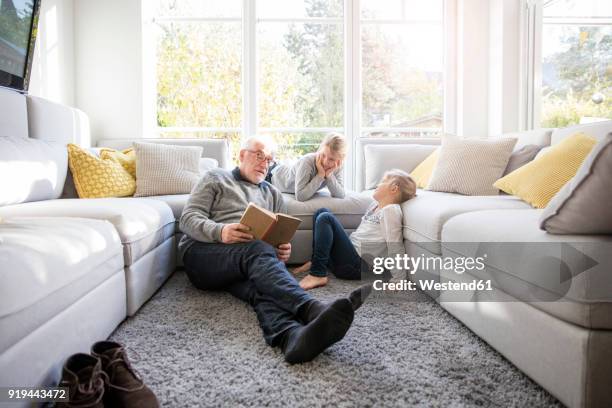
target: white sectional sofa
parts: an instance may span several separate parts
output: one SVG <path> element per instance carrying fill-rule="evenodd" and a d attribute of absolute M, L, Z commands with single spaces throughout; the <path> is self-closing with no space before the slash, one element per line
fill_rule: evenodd
<path fill-rule="evenodd" d="M 88 120 L 83 112 L 34 97 L 28 97 L 0 89 L 0 109 L 11 113 L 0 116 L 0 180 L 8 186 L 0 191 L 0 360 L 0 386 L 50 385 L 57 382 L 62 361 L 73 352 L 87 351 L 93 342 L 107 337 L 127 316 L 134 315 L 176 269 L 176 244 L 180 236 L 178 220 L 189 195 L 78 200 L 67 167 L 66 146 L 69 141 L 86 147 L 90 144 Z M 599 262 L 598 269 L 570 281 L 570 287 L 551 301 L 534 302 L 533 293 L 555 292 L 522 273 L 521 264 L 503 264 L 503 252 L 495 266 L 476 278 L 493 277 L 495 289 L 491 299 L 455 299 L 450 293 L 430 292 L 443 307 L 569 407 L 610 406 L 612 390 L 607 384 L 612 377 L 612 277 L 602 269 L 611 264 L 609 247 L 591 255 Z M 610 236 L 552 236 L 538 229 L 538 211 L 514 196 L 473 197 L 419 190 L 418 197 L 403 204 L 404 224 L 404 245 L 409 255 L 459 256 L 486 250 L 495 255 L 495 247 L 475 245 L 484 242 L 564 242 L 575 247 L 577 242 L 609 244 Z M 323 192 L 303 204 L 286 193 L 288 212 L 304 220 L 293 241 L 292 264 L 305 261 L 311 256 L 312 213 L 323 206 L 337 214 L 347 231 L 354 231 L 371 200 L 372 189 L 383 171 L 396 166 L 410 171 L 439 144 L 438 140 L 402 139 L 359 139 L 356 146 L 357 182 L 358 192 L 348 192 L 346 199 L 333 199 Z M 230 168 L 228 144 L 222 140 L 144 139 L 153 142 L 203 146 L 203 156 L 215 158 L 221 167 Z M 532 143 L 549 146 L 578 129 L 528 131 L 517 135 L 517 147 Z M 425 277 L 440 281 L 459 278 L 441 271 L 417 271 L 412 280 Z M 612 131 L 612 122 L 589 125 L 580 129 L 599 137 Z M 131 146 L 133 140 L 101 139 L 97 145 L 120 149 Z M 518 257 L 524 260 L 538 253 L 525 250 Z"/>
<path fill-rule="evenodd" d="M 464 196 L 456 194 L 418 190 L 417 197 L 403 204 L 404 244 L 407 254 L 414 257 L 473 257 L 479 254 L 487 254 L 486 268 L 482 272 L 458 274 L 452 271 L 419 269 L 409 278 L 414 281 L 429 279 L 439 282 L 467 282 L 490 278 L 494 291 L 469 293 L 458 296 L 457 292 L 432 290 L 428 292 L 440 305 L 565 404 L 572 407 L 612 407 L 612 243 L 612 235 L 553 235 L 539 229 L 541 210 L 535 209 L 515 196 Z M 370 195 L 372 184 L 385 169 L 403 164 L 408 172 L 432 152 L 439 141 L 411 139 L 360 139 L 357 146 L 358 186 Z M 612 120 L 562 129 L 548 129 L 505 135 L 519 138 L 515 150 L 529 143 L 549 147 L 578 132 L 582 132 L 600 139 L 612 132 Z M 566 263 L 568 276 L 561 274 L 557 258 Z"/>

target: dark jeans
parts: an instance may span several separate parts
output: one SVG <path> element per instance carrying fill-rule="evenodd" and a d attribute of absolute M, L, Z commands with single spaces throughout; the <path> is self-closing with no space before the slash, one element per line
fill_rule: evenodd
<path fill-rule="evenodd" d="M 312 263 L 310 274 L 314 276 L 322 277 L 327 275 L 328 267 L 336 277 L 343 279 L 347 279 L 356 280 L 361 278 L 361 273 L 364 263 L 355 249 L 343 227 L 336 217 L 327 208 L 321 208 L 314 213 L 313 218 L 313 246 Z"/>
<path fill-rule="evenodd" d="M 258 240 L 247 243 L 231 244 L 195 242 L 186 252 L 183 259 L 187 275 L 194 286 L 203 290 L 224 290 L 249 303 L 255 310 L 266 341 L 270 346 L 277 346 L 284 331 L 301 325 L 297 318 L 298 308 L 313 298 L 300 288 L 296 280 L 287 270 L 283 262 L 278 259 L 274 247 L 262 241 Z"/>

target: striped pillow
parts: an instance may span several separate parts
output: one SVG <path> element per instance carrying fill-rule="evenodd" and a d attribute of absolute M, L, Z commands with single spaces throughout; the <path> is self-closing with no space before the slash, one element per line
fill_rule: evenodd
<path fill-rule="evenodd" d="M 164 144 L 135 142 L 134 147 L 136 155 L 136 188 L 135 197 L 162 195 L 183 194 L 190 193 L 192 188 L 200 177 L 199 160 L 202 154 L 202 147 L 169 145 Z"/>
<path fill-rule="evenodd" d="M 517 142 L 517 138 L 506 138 L 490 140 L 484 139 L 462 139 L 446 136 L 442 140 L 442 144 L 437 163 L 427 187 L 428 190 L 463 194 L 468 195 L 496 195 L 500 192 L 493 186 L 494 182 L 501 177 L 507 165 L 514 146 Z"/>

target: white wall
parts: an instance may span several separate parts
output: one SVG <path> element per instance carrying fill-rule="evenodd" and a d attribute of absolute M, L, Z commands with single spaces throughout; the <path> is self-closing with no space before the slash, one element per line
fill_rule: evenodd
<path fill-rule="evenodd" d="M 490 0 L 489 61 L 489 115 L 488 120 L 489 134 L 494 135 L 516 131 L 520 129 L 521 48 L 521 39 L 520 35 L 521 25 L 521 0 Z"/>
<path fill-rule="evenodd" d="M 126 138 L 143 137 L 142 124 L 142 55 L 141 34 L 141 15 L 140 0 L 78 0 L 74 2 L 75 26 L 75 98 L 76 106 L 88 114 L 91 122 L 92 143 L 101 138 Z"/>
<path fill-rule="evenodd" d="M 68 105 L 73 106 L 75 98 L 74 73 L 74 27 L 73 0 L 42 0 L 39 18 L 39 28 L 32 65 L 29 89 L 30 94 L 42 97 Z"/>
<path fill-rule="evenodd" d="M 488 81 L 489 75 L 489 0 L 457 0 L 457 122 L 456 133 L 461 136 L 470 137 L 488 137 L 488 111 L 489 85 Z"/>

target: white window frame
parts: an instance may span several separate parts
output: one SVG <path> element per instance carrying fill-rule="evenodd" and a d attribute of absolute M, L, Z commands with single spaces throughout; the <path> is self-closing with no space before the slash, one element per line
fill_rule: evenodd
<path fill-rule="evenodd" d="M 144 110 L 145 130 L 158 136 L 162 133 L 240 133 L 242 139 L 259 132 L 292 133 L 316 133 L 339 132 L 343 133 L 352 147 L 349 151 L 345 163 L 345 183 L 347 188 L 353 188 L 355 183 L 355 148 L 361 135 L 374 131 L 382 133 L 415 130 L 412 128 L 384 127 L 362 127 L 361 122 L 362 83 L 361 62 L 361 21 L 360 10 L 361 0 L 344 0 L 344 17 L 332 18 L 257 18 L 256 11 L 257 0 L 242 0 L 242 16 L 231 18 L 212 18 L 192 16 L 154 16 L 143 11 L 143 54 L 148 62 L 144 64 L 144 78 L 143 91 L 145 103 Z M 156 122 L 157 104 L 156 100 L 155 45 L 151 38 L 151 25 L 161 21 L 218 22 L 242 22 L 242 67 L 243 111 L 242 126 L 238 128 L 204 127 L 159 127 Z M 342 24 L 344 33 L 344 120 L 343 127 L 310 127 L 306 128 L 284 127 L 259 127 L 257 111 L 257 22 L 307 22 Z M 444 86 L 443 133 L 456 133 L 456 70 L 457 0 L 444 0 L 444 14 L 442 23 L 444 31 Z M 412 23 L 423 23 L 428 21 L 379 20 L 375 22 Z"/>
<path fill-rule="evenodd" d="M 521 98 L 524 108 L 521 118 L 522 129 L 528 130 L 540 128 L 542 107 L 542 35 L 544 24 L 559 24 L 566 25 L 595 26 L 612 24 L 612 17 L 587 16 L 583 17 L 543 17 L 545 0 L 522 0 L 522 15 L 521 34 L 523 49 L 521 58 L 522 62 L 522 86 Z"/>

